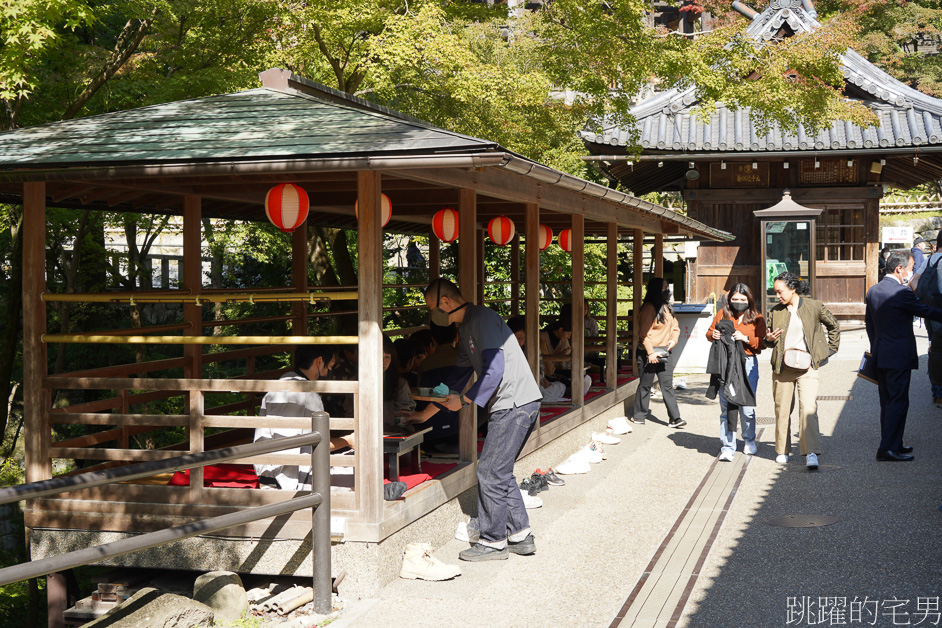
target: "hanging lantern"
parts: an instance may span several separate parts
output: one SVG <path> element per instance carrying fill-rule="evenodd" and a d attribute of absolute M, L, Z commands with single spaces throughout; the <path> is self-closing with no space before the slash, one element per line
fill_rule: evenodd
<path fill-rule="evenodd" d="M 512 220 L 505 216 L 500 216 L 489 221 L 488 226 L 488 235 L 493 242 L 500 246 L 506 246 L 513 238 L 515 234 L 515 226 Z"/>
<path fill-rule="evenodd" d="M 553 235 L 551 228 L 544 224 L 539 224 L 539 249 L 544 250 L 549 247 L 552 243 Z"/>
<path fill-rule="evenodd" d="M 452 242 L 458 238 L 459 220 L 459 212 L 452 208 L 443 208 L 434 215 L 432 223 L 433 231 L 438 238 L 444 242 L 448 243 Z"/>
<path fill-rule="evenodd" d="M 385 194 L 381 194 L 381 210 L 382 222 L 381 226 L 384 227 L 391 221 L 391 199 Z M 358 200 L 356 200 L 354 209 L 355 211 L 355 216 L 358 221 Z"/>
<path fill-rule="evenodd" d="M 309 208 L 309 201 L 307 193 L 301 188 L 293 184 L 285 183 L 271 188 L 266 195 L 265 202 L 266 215 L 271 222 L 283 232 L 292 232 L 306 220 Z"/>
<path fill-rule="evenodd" d="M 558 238 L 558 242 L 560 247 L 567 252 L 571 253 L 572 249 L 572 229 L 564 229 L 559 233 Z"/>

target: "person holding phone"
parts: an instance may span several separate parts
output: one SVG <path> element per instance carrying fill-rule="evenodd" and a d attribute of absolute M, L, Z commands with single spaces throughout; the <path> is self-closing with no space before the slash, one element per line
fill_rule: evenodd
<path fill-rule="evenodd" d="M 816 401 L 819 384 L 818 371 L 839 348 L 840 336 L 839 324 L 832 314 L 821 302 L 801 294 L 805 283 L 794 273 L 784 272 L 775 277 L 773 288 L 779 303 L 769 312 L 768 331 L 765 337 L 766 346 L 771 347 L 772 380 L 776 420 L 775 444 L 777 456 L 776 461 L 783 464 L 788 462 L 791 445 L 790 415 L 796 390 L 798 395 L 800 453 L 805 456 L 808 469 L 817 469 L 821 450 Z"/>

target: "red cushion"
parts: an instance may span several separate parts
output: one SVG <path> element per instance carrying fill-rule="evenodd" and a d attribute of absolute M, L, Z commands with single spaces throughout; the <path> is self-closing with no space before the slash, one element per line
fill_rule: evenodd
<path fill-rule="evenodd" d="M 258 479 L 253 465 L 247 464 L 219 464 L 204 467 L 204 487 L 225 488 L 258 488 Z M 190 469 L 182 471 L 176 472 L 167 484 L 174 486 L 190 486 Z"/>

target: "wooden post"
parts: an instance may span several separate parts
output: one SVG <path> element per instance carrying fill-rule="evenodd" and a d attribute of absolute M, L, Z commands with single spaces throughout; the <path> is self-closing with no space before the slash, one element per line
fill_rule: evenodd
<path fill-rule="evenodd" d="M 618 234 L 617 223 L 607 223 L 607 282 L 606 305 L 606 326 L 605 330 L 606 338 L 606 386 L 608 390 L 614 390 L 617 386 L 617 360 L 618 356 L 617 341 L 617 301 L 618 289 L 617 266 L 617 238 Z"/>
<path fill-rule="evenodd" d="M 479 268 L 477 258 L 479 233 L 476 227 L 476 191 L 472 189 L 460 189 L 458 209 L 459 213 L 459 245 L 458 268 L 459 288 L 464 298 L 475 303 L 478 295 L 477 285 L 480 279 L 477 273 Z M 460 460 L 474 462 L 477 458 L 477 405 L 471 404 L 459 412 L 459 450 Z"/>
<path fill-rule="evenodd" d="M 201 197 L 187 194 L 184 198 L 183 236 L 183 252 L 184 262 L 182 279 L 184 288 L 190 290 L 192 295 L 199 295 L 202 289 L 201 224 Z M 202 417 L 204 408 L 203 395 L 201 391 L 192 391 L 186 394 L 189 415 L 188 434 L 190 453 L 202 452 L 204 448 L 204 432 L 202 424 Z M 184 371 L 187 378 L 202 379 L 202 347 L 198 345 L 185 345 L 184 354 L 187 361 Z M 194 304 L 183 304 L 183 319 L 190 324 L 183 334 L 197 336 L 202 335 L 202 307 Z M 192 499 L 198 503 L 199 496 L 203 489 L 203 467 L 191 469 L 189 493 Z"/>
<path fill-rule="evenodd" d="M 638 328 L 639 314 L 643 297 L 643 258 L 644 234 L 642 229 L 634 229 L 633 234 L 633 252 L 632 307 L 632 317 L 631 352 L 633 372 L 637 370 L 635 366 L 635 361 L 637 347 L 640 341 Z M 634 375 L 640 376 L 639 372 Z"/>
<path fill-rule="evenodd" d="M 511 306 L 510 310 L 511 316 L 520 316 L 520 243 L 521 245 L 520 233 L 517 232 L 511 244 L 511 257 L 510 261 L 511 269 L 511 285 L 510 289 L 511 299 Z"/>
<path fill-rule="evenodd" d="M 359 225 L 358 238 L 359 391 L 355 419 L 357 444 L 356 455 L 356 487 L 361 516 L 365 522 L 380 523 L 383 518 L 383 476 L 382 423 L 383 409 L 382 386 L 382 305 L 383 285 L 381 199 L 381 174 L 370 171 L 359 171 L 358 176 Z"/>
<path fill-rule="evenodd" d="M 584 305 L 585 291 L 584 278 L 585 272 L 584 239 L 584 214 L 572 214 L 572 251 L 571 255 L 572 311 L 571 362 L 573 407 L 578 407 L 584 405 L 584 391 L 585 334 Z"/>
<path fill-rule="evenodd" d="M 539 317 L 540 263 L 539 234 L 540 217 L 539 205 L 535 203 L 527 203 L 525 208 L 526 216 L 525 234 L 526 238 L 525 261 L 525 271 L 524 276 L 525 288 L 526 341 L 525 346 L 527 358 L 535 377 L 539 383 L 539 336 L 540 322 Z"/>
<path fill-rule="evenodd" d="M 430 282 L 435 279 L 441 277 L 441 242 L 431 229 L 429 231 L 429 269 L 428 278 Z"/>
<path fill-rule="evenodd" d="M 292 286 L 297 293 L 308 292 L 308 273 L 307 252 L 308 242 L 307 233 L 308 221 L 306 220 L 292 232 Z M 308 304 L 303 302 L 292 303 L 293 320 L 292 325 L 292 335 L 308 335 Z"/>
<path fill-rule="evenodd" d="M 654 277 L 658 277 L 663 278 L 663 265 L 664 235 L 659 233 L 660 234 L 655 234 L 655 239 L 653 252 L 654 262 Z"/>
<path fill-rule="evenodd" d="M 48 422 L 49 396 L 43 382 L 47 369 L 46 348 L 41 339 L 46 330 L 46 308 L 41 296 L 45 289 L 46 186 L 44 182 L 24 183 L 23 206 L 23 257 L 22 264 L 23 282 L 24 425 L 25 465 L 25 482 L 35 482 L 51 478 L 51 461 L 49 457 L 50 429 Z"/>
<path fill-rule="evenodd" d="M 879 220 L 879 199 L 868 199 L 865 203 L 865 255 L 865 290 L 868 290 L 878 282 L 879 276 L 878 272 L 879 266 L 878 262 L 880 233 Z"/>
<path fill-rule="evenodd" d="M 475 231 L 475 242 L 477 247 L 476 260 L 477 271 L 476 272 L 476 289 L 477 297 L 476 304 L 485 305 L 485 288 L 486 276 L 485 265 L 486 243 L 486 232 L 480 229 Z M 461 290 L 468 290 L 463 285 Z"/>

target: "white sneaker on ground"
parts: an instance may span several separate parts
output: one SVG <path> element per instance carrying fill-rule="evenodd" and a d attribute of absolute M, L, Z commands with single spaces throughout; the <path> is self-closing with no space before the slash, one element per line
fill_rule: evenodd
<path fill-rule="evenodd" d="M 479 541 L 480 537 L 480 532 L 477 528 L 476 518 L 472 518 L 469 522 L 459 522 L 456 529 L 455 538 L 460 541 L 471 543 L 475 543 Z"/>
<path fill-rule="evenodd" d="M 782 455 L 777 455 L 776 460 L 777 463 L 783 464 L 787 464 L 789 460 L 789 456 L 786 454 L 780 454 Z"/>
<path fill-rule="evenodd" d="M 588 473 L 591 469 L 589 462 L 581 454 L 574 454 L 554 468 L 554 469 L 557 474 L 569 475 Z"/>
<path fill-rule="evenodd" d="M 578 452 L 587 462 L 594 464 L 598 464 L 602 462 L 603 456 L 600 450 L 600 447 L 596 447 L 597 443 L 593 441 Z"/>
<path fill-rule="evenodd" d="M 727 449 L 723 449 L 718 457 L 719 461 L 728 462 L 732 462 L 734 458 L 734 454 L 733 451 Z"/>
<path fill-rule="evenodd" d="M 680 390 L 687 390 L 687 382 L 685 378 L 679 378 L 674 380 L 674 388 Z"/>
<path fill-rule="evenodd" d="M 663 399 L 663 395 L 659 389 L 656 389 L 651 391 L 650 396 L 651 399 Z"/>
<path fill-rule="evenodd" d="M 529 495 L 526 491 L 520 489 L 520 493 L 523 499 L 524 503 L 526 509 L 532 509 L 539 508 L 543 506 L 543 500 L 537 496 L 533 496 Z"/>
<path fill-rule="evenodd" d="M 757 452 L 757 443 L 753 440 L 751 441 L 745 441 L 744 446 L 744 451 L 743 449 L 745 455 L 755 455 Z"/>
<path fill-rule="evenodd" d="M 595 433 L 592 434 L 592 439 L 601 443 L 605 445 L 614 445 L 620 443 L 620 439 L 607 430 L 605 432 Z"/>
<path fill-rule="evenodd" d="M 807 468 L 812 469 L 817 469 L 819 465 L 817 455 L 813 453 L 809 453 L 806 457 L 806 464 Z"/>
<path fill-rule="evenodd" d="M 431 546 L 426 543 L 411 543 L 404 548 L 403 561 L 400 573 L 400 578 L 411 579 L 418 579 L 434 581 L 446 580 L 461 575 L 461 570 L 459 566 L 446 564 L 431 555 Z"/>
<path fill-rule="evenodd" d="M 629 423 L 626 416 L 621 416 L 608 420 L 608 428 L 611 429 L 613 434 L 620 435 L 631 433 L 633 428 Z"/>

